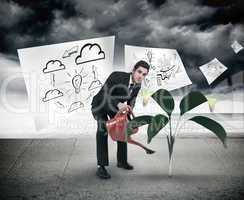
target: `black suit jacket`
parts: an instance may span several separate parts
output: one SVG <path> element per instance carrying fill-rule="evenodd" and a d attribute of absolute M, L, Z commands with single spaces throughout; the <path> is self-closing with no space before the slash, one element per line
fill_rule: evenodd
<path fill-rule="evenodd" d="M 129 92 L 129 88 L 128 90 L 131 72 L 129 73 L 125 72 L 115 71 L 116 72 L 112 72 L 98 93 L 94 96 L 91 104 L 92 108 L 92 111 L 93 115 L 97 116 L 107 114 L 111 117 L 113 117 L 118 111 L 118 109 L 117 104 L 120 102 L 124 103 L 123 102 L 127 101 L 127 104 L 131 106 L 133 108 L 135 104 L 136 100 L 136 98 L 141 87 L 141 83 L 137 84 L 136 84 L 131 93 L 130 95 Z"/>

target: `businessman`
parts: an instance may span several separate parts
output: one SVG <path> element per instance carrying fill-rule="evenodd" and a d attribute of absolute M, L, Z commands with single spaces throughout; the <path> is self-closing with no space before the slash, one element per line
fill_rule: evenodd
<path fill-rule="evenodd" d="M 99 178 L 104 179 L 108 179 L 112 177 L 108 172 L 105 167 L 109 165 L 108 152 L 108 142 L 106 126 L 106 122 L 109 118 L 113 118 L 119 110 L 133 109 L 136 101 L 136 98 L 141 87 L 141 83 L 149 71 L 150 65 L 146 62 L 142 60 L 134 65 L 132 72 L 120 72 L 118 71 L 112 72 L 100 90 L 93 98 L 91 105 L 91 109 L 93 116 L 97 121 L 96 143 L 97 163 L 98 166 L 96 174 Z M 118 141 L 117 144 L 117 167 L 129 170 L 133 170 L 133 166 L 127 162 L 127 143 Z"/>

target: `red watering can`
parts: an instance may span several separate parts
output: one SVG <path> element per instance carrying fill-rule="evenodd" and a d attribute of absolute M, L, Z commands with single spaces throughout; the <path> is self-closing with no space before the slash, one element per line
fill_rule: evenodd
<path fill-rule="evenodd" d="M 133 118 L 136 118 L 135 117 L 131 109 L 127 110 L 122 110 L 118 111 L 116 115 L 112 118 L 106 122 L 106 126 L 108 134 L 109 134 L 112 139 L 112 140 L 117 141 L 127 142 L 131 144 L 133 144 L 139 146 L 145 150 L 147 154 L 152 154 L 156 151 L 154 151 L 146 147 L 140 143 L 132 139 L 131 136 L 127 136 L 125 132 L 126 131 L 128 120 L 129 122 L 128 116 L 132 115 Z M 133 128 L 133 134 L 139 133 L 138 132 L 139 128 L 135 128 L 134 130 Z"/>

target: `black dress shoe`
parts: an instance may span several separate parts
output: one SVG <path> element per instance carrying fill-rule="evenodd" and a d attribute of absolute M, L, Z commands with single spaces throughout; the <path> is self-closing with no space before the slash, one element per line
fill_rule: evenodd
<path fill-rule="evenodd" d="M 117 167 L 120 168 L 122 168 L 128 170 L 132 170 L 135 168 L 133 166 L 128 163 L 117 163 Z"/>
<path fill-rule="evenodd" d="M 99 166 L 96 173 L 97 176 L 102 179 L 110 179 L 111 177 L 111 175 L 109 174 L 104 166 Z"/>

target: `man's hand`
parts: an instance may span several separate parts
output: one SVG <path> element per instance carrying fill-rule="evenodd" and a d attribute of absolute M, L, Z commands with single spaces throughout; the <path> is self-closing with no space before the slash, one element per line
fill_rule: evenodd
<path fill-rule="evenodd" d="M 119 109 L 119 111 L 131 111 L 132 110 L 131 106 L 126 104 L 127 103 L 123 103 L 119 102 L 117 106 Z"/>

